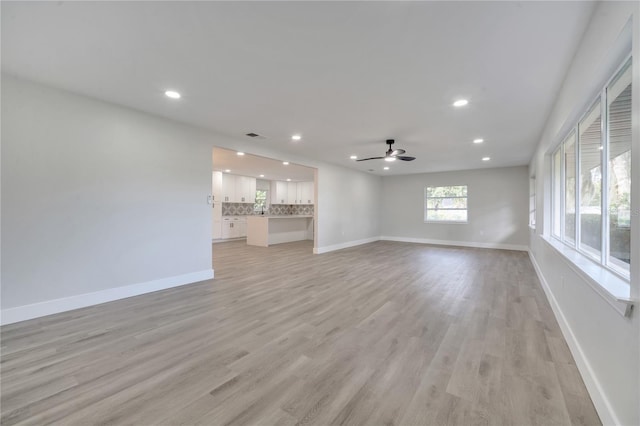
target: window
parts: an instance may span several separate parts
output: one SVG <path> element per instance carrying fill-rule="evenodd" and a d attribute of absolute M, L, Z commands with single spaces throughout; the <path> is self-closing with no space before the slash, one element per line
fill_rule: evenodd
<path fill-rule="evenodd" d="M 606 261 L 608 265 L 616 269 L 620 269 L 628 274 L 630 261 L 630 243 L 631 231 L 630 227 L 631 197 L 631 114 L 632 108 L 631 87 L 631 63 L 630 59 L 606 90 L 607 96 L 607 125 L 608 147 L 606 155 L 608 159 L 608 194 L 607 198 L 608 214 L 608 234 L 609 252 Z"/>
<path fill-rule="evenodd" d="M 530 177 L 529 200 L 529 226 L 535 230 L 536 222 L 536 180 L 535 176 Z"/>
<path fill-rule="evenodd" d="M 576 198 L 575 190 L 576 184 L 576 152 L 575 133 L 572 133 L 563 145 L 564 149 L 564 199 L 564 240 L 571 245 L 575 245 L 576 222 L 575 224 Z"/>
<path fill-rule="evenodd" d="M 561 236 L 561 226 L 562 204 L 561 205 L 562 195 L 562 146 L 553 154 L 552 183 L 552 209 L 553 213 L 552 224 L 552 234 L 560 239 Z"/>
<path fill-rule="evenodd" d="M 467 223 L 467 185 L 460 186 L 427 187 L 425 190 L 425 222 L 454 222 Z"/>
<path fill-rule="evenodd" d="M 268 210 L 268 202 L 267 204 L 268 196 L 268 191 L 266 190 L 257 189 L 256 192 L 256 200 L 254 206 L 254 211 L 257 212 L 262 212 Z"/>
<path fill-rule="evenodd" d="M 600 260 L 602 240 L 602 159 L 601 104 L 599 98 L 584 118 L 578 123 L 579 141 L 579 163 L 580 177 L 579 181 L 580 193 L 579 213 L 580 227 L 580 248 L 586 253 Z"/>
<path fill-rule="evenodd" d="M 632 109 L 631 78 L 631 59 L 629 59 L 606 87 L 552 156 L 551 178 L 552 184 L 552 235 L 593 260 L 625 277 L 629 277 L 631 225 L 631 113 Z"/>

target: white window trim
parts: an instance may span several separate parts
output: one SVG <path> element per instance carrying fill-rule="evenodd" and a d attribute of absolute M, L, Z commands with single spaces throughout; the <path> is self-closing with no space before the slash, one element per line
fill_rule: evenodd
<path fill-rule="evenodd" d="M 469 208 L 468 189 L 468 185 L 464 184 L 457 185 L 441 185 L 433 186 L 431 187 L 463 186 L 467 187 L 467 196 L 463 197 L 434 197 L 437 198 L 465 198 L 467 201 L 467 209 L 445 209 L 450 211 L 459 210 L 464 210 L 468 213 L 466 214 L 467 219 L 463 221 L 441 220 L 429 220 L 426 218 L 427 214 L 427 190 L 430 186 L 426 185 L 423 192 L 424 202 L 424 208 L 423 213 L 424 223 L 435 224 L 445 224 L 460 225 L 464 225 L 469 223 Z"/>
<path fill-rule="evenodd" d="M 621 315 L 628 316 L 632 311 L 634 300 L 631 299 L 630 270 L 619 267 L 609 259 L 609 200 L 606 195 L 608 188 L 609 146 L 607 89 L 623 70 L 632 56 L 628 55 L 620 64 L 589 105 L 586 111 L 566 133 L 557 147 L 550 151 L 551 173 L 551 224 L 540 237 L 560 254 L 562 259 L 579 275 Z M 592 109 L 599 99 L 601 107 L 601 129 L 603 152 L 601 167 L 603 179 L 602 186 L 602 246 L 597 256 L 581 247 L 580 236 L 581 230 L 579 213 L 580 193 L 580 147 L 579 124 Z M 575 133 L 576 167 L 575 191 L 576 197 L 575 232 L 572 242 L 566 240 L 565 229 L 566 213 L 565 143 Z M 560 184 L 560 235 L 554 235 L 555 207 L 555 170 L 554 157 L 559 151 L 561 155 Z"/>
<path fill-rule="evenodd" d="M 535 174 L 530 177 L 529 202 L 530 200 L 529 213 L 529 229 L 536 230 L 537 216 L 536 218 L 537 212 L 537 204 L 536 187 L 537 183 Z M 531 200 L 533 197 L 533 210 L 531 207 Z M 533 218 L 533 224 L 532 221 L 532 216 Z"/>
<path fill-rule="evenodd" d="M 630 285 L 628 281 L 612 271 L 589 258 L 556 238 L 545 235 L 541 235 L 542 239 L 551 247 L 556 251 L 569 267 L 586 281 L 594 291 L 607 301 L 620 315 L 627 317 L 631 315 L 632 309 L 634 304 L 634 300 L 630 298 Z"/>

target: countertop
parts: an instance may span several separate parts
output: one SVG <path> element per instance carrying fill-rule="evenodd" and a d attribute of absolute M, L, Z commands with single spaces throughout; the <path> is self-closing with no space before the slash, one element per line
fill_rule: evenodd
<path fill-rule="evenodd" d="M 281 219 L 300 218 L 313 218 L 313 215 L 249 215 L 248 218 L 255 218 L 276 219 Z"/>

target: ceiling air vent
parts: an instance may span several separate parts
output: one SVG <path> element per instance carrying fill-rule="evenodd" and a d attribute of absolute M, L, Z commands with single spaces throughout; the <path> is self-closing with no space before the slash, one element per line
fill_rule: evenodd
<path fill-rule="evenodd" d="M 248 133 L 245 135 L 252 138 L 262 139 L 266 139 L 266 137 L 262 135 L 252 132 Z"/>

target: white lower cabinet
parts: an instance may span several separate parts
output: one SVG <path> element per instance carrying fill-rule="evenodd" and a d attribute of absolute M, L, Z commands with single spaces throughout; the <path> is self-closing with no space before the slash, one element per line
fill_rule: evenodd
<path fill-rule="evenodd" d="M 238 238 L 242 238 L 247 236 L 247 226 L 246 219 L 242 219 L 244 220 L 234 222 L 235 230 L 237 232 Z"/>
<path fill-rule="evenodd" d="M 221 239 L 228 239 L 241 238 L 246 237 L 246 217 L 223 217 L 222 226 Z"/>

